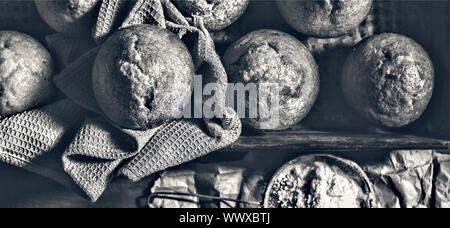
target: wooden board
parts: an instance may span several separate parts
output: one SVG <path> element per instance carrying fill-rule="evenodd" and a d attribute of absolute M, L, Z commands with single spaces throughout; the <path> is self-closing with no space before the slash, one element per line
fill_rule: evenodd
<path fill-rule="evenodd" d="M 378 150 L 387 149 L 391 150 L 404 149 L 425 149 L 446 150 L 450 148 L 450 141 L 411 135 L 392 133 L 344 133 L 297 130 L 291 130 L 291 131 L 271 133 L 255 136 L 241 136 L 239 140 L 230 147 L 220 150 L 220 152 L 238 152 L 258 150 L 265 151 L 269 150 L 280 151 L 291 151 L 296 150 L 300 151 L 304 150 L 311 151 L 347 151 L 370 150 Z"/>
<path fill-rule="evenodd" d="M 148 177 L 138 182 L 134 183 L 123 177 L 115 179 L 109 186 L 101 197 L 96 203 L 92 203 L 89 199 L 85 198 L 73 191 L 49 179 L 22 169 L 0 163 L 0 208 L 43 208 L 89 208 L 93 207 L 98 208 L 109 208 L 113 207 L 126 208 L 140 208 L 145 207 L 149 189 L 149 184 L 153 182 L 154 176 Z"/>

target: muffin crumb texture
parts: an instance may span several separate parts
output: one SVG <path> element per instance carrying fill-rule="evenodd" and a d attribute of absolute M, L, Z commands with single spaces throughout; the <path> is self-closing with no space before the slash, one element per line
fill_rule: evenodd
<path fill-rule="evenodd" d="M 365 208 L 373 206 L 372 197 L 367 186 L 363 179 L 355 174 L 355 171 L 339 162 L 334 161 L 334 164 L 330 163 L 331 158 L 321 157 L 313 159 L 303 159 L 298 162 L 293 163 L 276 176 L 272 183 L 269 194 L 269 207 L 284 208 Z"/>
<path fill-rule="evenodd" d="M 248 84 L 253 83 L 261 89 L 263 84 L 274 84 L 278 86 L 279 94 L 279 104 L 273 104 L 267 102 L 268 107 L 263 110 L 269 110 L 276 105 L 279 109 L 279 125 L 273 129 L 278 130 L 289 128 L 294 125 L 304 118 L 311 108 L 315 101 L 319 90 L 318 69 L 317 65 L 312 55 L 304 45 L 293 37 L 287 34 L 273 30 L 258 30 L 245 36 L 228 48 L 223 57 L 223 61 L 229 77 L 230 82 Z M 247 118 L 242 121 L 253 128 L 260 129 L 263 122 L 269 121 L 269 117 L 258 114 L 257 118 Z M 246 100 L 246 115 L 250 110 L 249 101 Z M 268 93 L 268 101 L 272 101 L 273 93 Z"/>
<path fill-rule="evenodd" d="M 175 0 L 174 3 L 184 12 L 190 14 L 198 15 L 203 17 L 206 27 L 210 30 L 217 31 L 223 29 L 236 21 L 245 11 L 249 3 L 249 0 Z"/>
<path fill-rule="evenodd" d="M 343 70 L 342 85 L 344 94 L 350 104 L 367 119 L 375 123 L 390 127 L 400 127 L 406 125 L 419 118 L 421 114 L 425 111 L 431 98 L 434 85 L 434 71 L 432 63 L 426 51 L 417 43 L 411 39 L 401 35 L 387 33 L 372 37 L 359 45 L 347 60 Z"/>
<path fill-rule="evenodd" d="M 278 6 L 282 15 L 288 24 L 290 24 L 294 29 L 303 34 L 322 37 L 334 37 L 342 35 L 357 27 L 365 18 L 368 14 L 372 6 L 372 0 L 299 0 L 295 1 L 289 0 L 277 0 Z"/>
<path fill-rule="evenodd" d="M 122 127 L 134 129 L 145 129 L 157 127 L 166 122 L 173 119 L 189 100 L 192 92 L 194 73 L 193 60 L 185 45 L 172 33 L 156 26 L 146 25 L 139 25 L 120 30 L 108 39 L 99 52 L 94 65 L 93 74 L 93 81 L 94 91 L 98 104 L 105 114 L 114 122 Z"/>
<path fill-rule="evenodd" d="M 69 36 L 80 37 L 89 36 L 93 27 L 96 22 L 98 10 L 101 2 L 100 0 L 59 0 L 55 1 L 43 0 L 35 0 L 37 10 L 47 24 L 56 31 Z"/>
<path fill-rule="evenodd" d="M 13 31 L 0 31 L 0 116 L 6 116 L 18 113 L 35 107 L 48 99 L 53 90 L 51 82 L 51 77 L 53 73 L 53 65 L 51 56 L 45 48 L 37 41 L 33 38 L 25 34 Z"/>

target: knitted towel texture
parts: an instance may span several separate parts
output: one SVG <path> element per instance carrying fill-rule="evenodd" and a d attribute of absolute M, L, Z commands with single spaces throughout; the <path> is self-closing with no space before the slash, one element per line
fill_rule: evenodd
<path fill-rule="evenodd" d="M 90 40 L 84 39 L 76 39 L 68 37 L 58 33 L 55 34 L 47 35 L 45 39 L 48 49 L 55 60 L 59 70 L 64 69 L 67 65 L 75 60 L 82 54 L 91 49 L 95 46 L 95 43 Z"/>
<path fill-rule="evenodd" d="M 118 28 L 142 23 L 158 25 L 164 28 L 169 24 L 169 29 L 181 37 L 188 32 L 193 34 L 195 41 L 191 52 L 198 73 L 202 73 L 205 81 L 217 83 L 215 113 L 223 113 L 214 118 L 192 119 L 177 119 L 157 128 L 144 131 L 123 129 L 110 122 L 101 112 L 93 96 L 92 79 L 92 69 L 99 47 L 93 48 L 74 61 L 69 58 L 78 46 L 73 41 L 58 34 L 47 37 L 48 45 L 57 58 L 61 58 L 61 65 L 66 67 L 53 78 L 55 85 L 69 99 L 38 109 L 23 113 L 1 120 L 0 159 L 10 164 L 22 167 L 33 163 L 34 159 L 46 153 L 50 153 L 61 140 L 66 131 L 71 130 L 75 132 L 70 139 L 66 139 L 66 144 L 61 158 L 64 170 L 92 201 L 96 201 L 107 187 L 108 181 L 118 175 L 125 175 L 134 182 L 148 175 L 189 161 L 231 144 L 237 140 L 241 132 L 241 122 L 234 110 L 225 106 L 225 93 L 227 86 L 227 77 L 208 31 L 204 28 L 202 19 L 193 15 L 185 18 L 169 0 L 151 0 L 125 1 L 135 3 L 130 7 L 125 7 L 123 0 L 104 0 L 92 35 L 99 43 Z"/>
<path fill-rule="evenodd" d="M 68 130 L 76 126 L 81 122 L 84 115 L 84 111 L 70 100 L 66 99 L 41 108 L 25 112 L 9 117 L 4 118 L 0 120 L 0 160 L 15 166 L 22 167 L 33 164 L 34 160 L 38 159 L 48 152 L 55 148 Z"/>
<path fill-rule="evenodd" d="M 108 123 L 104 118 L 100 117 L 95 119 L 86 119 L 72 142 L 63 154 L 63 161 L 64 169 L 91 199 L 96 200 L 104 190 L 113 172 L 123 160 L 134 156 L 141 151 L 147 142 L 153 135 L 156 129 L 149 130 L 140 132 L 136 131 L 121 130 Z"/>
<path fill-rule="evenodd" d="M 100 109 L 97 104 L 94 98 L 94 93 L 92 89 L 92 71 L 93 65 L 99 49 L 99 47 L 92 49 L 80 57 L 65 68 L 62 72 L 58 74 L 53 77 L 53 81 L 58 89 L 61 91 L 68 97 L 81 106 L 87 109 L 96 113 L 101 113 Z"/>
<path fill-rule="evenodd" d="M 16 115 L 4 118 L 0 120 L 0 160 L 8 164 L 26 169 L 33 172 L 46 176 L 74 190 L 80 191 L 70 178 L 64 171 L 61 162 L 62 150 L 67 146 L 66 143 L 70 141 L 83 119 L 87 112 L 69 99 L 65 99 L 43 107 L 41 108 L 21 113 Z"/>
<path fill-rule="evenodd" d="M 132 9 L 128 17 L 126 18 L 121 27 L 127 27 L 132 25 L 147 24 L 153 24 L 161 26 L 163 28 L 165 28 L 165 21 L 164 14 L 161 2 L 158 0 L 138 0 Z"/>
<path fill-rule="evenodd" d="M 55 34 L 49 35 L 45 37 L 46 43 L 47 43 L 47 47 L 55 60 L 56 60 L 57 65 L 62 68 L 66 66 L 70 63 L 70 56 L 76 44 L 73 40 L 62 35 L 62 34 L 57 33 Z"/>
<path fill-rule="evenodd" d="M 130 9 L 134 1 L 126 0 L 103 0 L 101 6 L 99 13 L 98 19 L 93 32 L 93 37 L 96 41 L 100 42 L 110 35 L 118 28 L 119 28 L 122 22 L 125 18 L 126 13 L 123 13 Z"/>

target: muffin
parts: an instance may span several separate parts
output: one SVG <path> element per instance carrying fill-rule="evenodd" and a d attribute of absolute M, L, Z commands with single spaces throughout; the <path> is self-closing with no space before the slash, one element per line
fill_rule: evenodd
<path fill-rule="evenodd" d="M 259 91 L 253 96 L 259 96 L 263 85 L 272 84 L 277 85 L 279 93 L 270 92 L 267 100 L 271 101 L 279 101 L 275 104 L 268 104 L 273 108 L 278 107 L 278 120 L 276 124 L 267 128 L 264 125 L 272 120 L 273 116 L 261 115 L 262 112 L 271 108 L 259 105 L 257 106 L 258 114 L 252 117 L 250 111 L 256 109 L 250 104 L 253 97 L 245 100 L 245 108 L 246 118 L 242 121 L 245 126 L 255 129 L 282 130 L 291 127 L 303 119 L 307 114 L 313 105 L 317 96 L 319 89 L 319 82 L 318 67 L 313 57 L 306 47 L 299 41 L 293 37 L 285 33 L 273 30 L 259 30 L 250 33 L 238 40 L 227 49 L 223 57 L 223 63 L 229 77 L 229 81 L 233 83 L 242 83 L 246 86 L 256 85 Z M 238 114 L 242 111 L 237 107 Z"/>
<path fill-rule="evenodd" d="M 289 24 L 296 30 L 301 33 L 308 35 L 322 37 L 335 37 L 346 34 L 348 32 L 359 25 L 365 18 L 371 9 L 372 4 L 372 0 L 298 0 L 294 1 L 290 0 L 277 0 L 279 10 L 286 21 Z"/>
<path fill-rule="evenodd" d="M 33 38 L 25 34 L 13 31 L 0 31 L 0 116 L 7 116 L 21 112 L 35 107 L 48 99 L 54 89 L 51 83 L 51 77 L 53 73 L 53 66 L 52 59 L 48 51 L 37 41 Z"/>
<path fill-rule="evenodd" d="M 369 208 L 376 207 L 375 198 L 372 184 L 367 176 L 357 164 L 351 161 L 329 155 L 310 155 L 303 156 L 289 162 L 279 169 L 273 177 L 266 190 L 264 201 L 264 208 Z"/>
<path fill-rule="evenodd" d="M 341 48 L 353 47 L 363 40 L 374 35 L 375 32 L 378 27 L 375 20 L 375 16 L 371 11 L 367 16 L 363 22 L 356 27 L 352 29 L 347 34 L 337 37 L 330 37 L 326 38 L 309 36 L 304 42 L 305 44 L 314 56 L 319 55 L 325 55 L 331 51 L 335 51 Z"/>
<path fill-rule="evenodd" d="M 101 1 L 99 0 L 51 0 L 53 1 L 45 0 L 35 0 L 37 10 L 47 24 L 56 31 L 64 34 L 68 36 L 73 36 L 77 37 L 84 36 L 89 36 L 96 22 L 98 11 Z"/>
<path fill-rule="evenodd" d="M 136 130 L 155 128 L 173 119 L 181 112 L 185 104 L 190 100 L 195 72 L 192 58 L 186 46 L 170 31 L 151 25 L 137 25 L 122 29 L 113 34 L 102 46 L 95 61 L 93 69 L 93 89 L 97 103 L 106 116 L 113 122 L 122 127 Z"/>
<path fill-rule="evenodd" d="M 213 31 L 221 30 L 235 22 L 245 11 L 249 3 L 249 0 L 223 0 L 219 1 L 215 0 L 211 1 L 207 0 L 175 0 L 174 3 L 181 11 L 187 14 L 192 15 L 190 14 L 198 15 L 203 17 L 206 28 Z"/>
<path fill-rule="evenodd" d="M 388 127 L 400 127 L 408 124 L 419 118 L 427 107 L 432 95 L 434 83 L 434 68 L 429 56 L 425 50 L 417 43 L 411 39 L 401 35 L 389 33 L 385 33 L 370 38 L 359 44 L 348 58 L 344 66 L 342 80 L 342 87 L 344 95 L 351 106 L 366 119 L 373 123 L 382 125 Z"/>

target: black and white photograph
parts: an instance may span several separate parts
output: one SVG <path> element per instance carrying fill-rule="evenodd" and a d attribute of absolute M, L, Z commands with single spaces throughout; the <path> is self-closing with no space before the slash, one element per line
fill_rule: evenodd
<path fill-rule="evenodd" d="M 0 0 L 0 208 L 145 208 L 156 209 L 171 208 L 169 223 L 203 225 L 235 223 L 273 225 L 289 215 L 278 209 L 311 208 L 450 208 L 450 0 Z"/>

